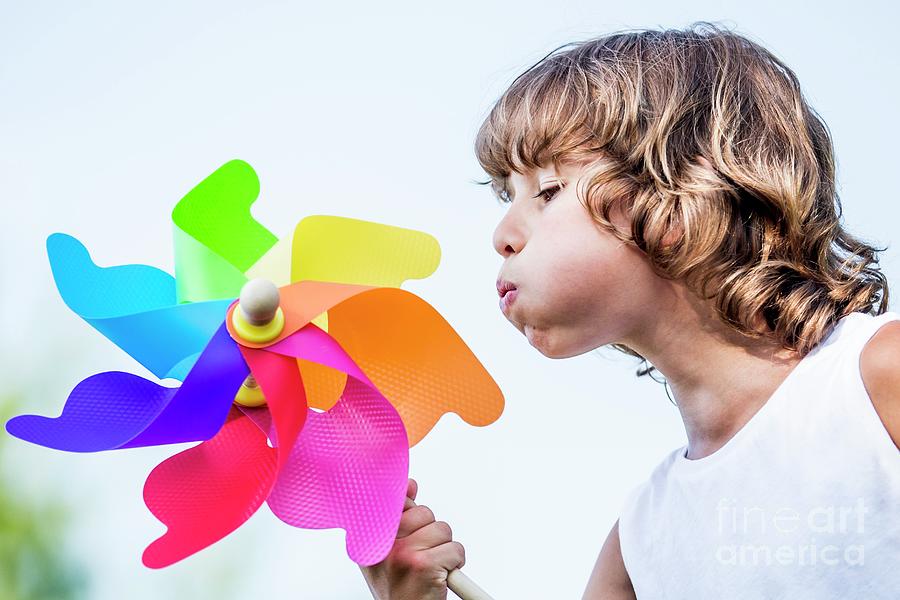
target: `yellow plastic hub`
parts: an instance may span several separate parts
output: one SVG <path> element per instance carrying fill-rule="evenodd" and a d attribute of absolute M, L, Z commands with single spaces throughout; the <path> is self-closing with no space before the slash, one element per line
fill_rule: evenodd
<path fill-rule="evenodd" d="M 284 314 L 279 306 L 272 321 L 264 325 L 259 326 L 249 323 L 243 316 L 238 305 L 232 312 L 232 325 L 239 336 L 246 341 L 254 343 L 264 343 L 272 340 L 278 337 L 283 330 L 285 321 Z"/>
<path fill-rule="evenodd" d="M 266 404 L 266 400 L 259 385 L 250 387 L 242 383 L 235 397 L 234 402 L 246 407 L 258 407 Z"/>

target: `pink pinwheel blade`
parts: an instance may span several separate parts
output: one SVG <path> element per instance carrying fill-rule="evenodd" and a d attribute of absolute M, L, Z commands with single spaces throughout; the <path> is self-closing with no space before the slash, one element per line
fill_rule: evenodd
<path fill-rule="evenodd" d="M 280 471 L 268 503 L 277 517 L 294 526 L 313 529 L 341 527 L 347 532 L 346 541 L 348 556 L 360 565 L 379 563 L 386 555 L 395 539 L 404 501 L 408 474 L 408 437 L 403 421 L 397 411 L 336 341 L 327 333 L 313 325 L 308 325 L 269 347 L 266 351 L 311 361 L 348 374 L 346 386 L 339 402 L 325 413 L 310 411 L 305 427 L 294 445 L 287 465 Z M 265 429 L 265 421 L 258 418 L 258 424 Z"/>
<path fill-rule="evenodd" d="M 295 527 L 314 529 L 341 527 L 346 531 L 346 546 L 349 557 L 358 564 L 369 565 L 379 562 L 388 554 L 396 536 L 404 503 L 408 473 L 408 441 L 403 423 L 395 409 L 382 395 L 354 378 L 348 378 L 344 393 L 336 405 L 328 411 L 320 413 L 310 410 L 306 424 L 293 448 L 287 465 L 280 472 L 267 502 L 276 517 Z"/>
<path fill-rule="evenodd" d="M 158 465 L 149 475 L 144 488 L 145 503 L 153 514 L 168 527 L 168 531 L 148 546 L 143 555 L 143 563 L 149 568 L 162 568 L 180 560 L 214 543 L 238 527 L 252 515 L 264 501 L 275 479 L 276 452 L 267 445 L 265 436 L 249 418 L 232 408 L 225 423 L 217 435 L 207 441 L 173 456 Z"/>

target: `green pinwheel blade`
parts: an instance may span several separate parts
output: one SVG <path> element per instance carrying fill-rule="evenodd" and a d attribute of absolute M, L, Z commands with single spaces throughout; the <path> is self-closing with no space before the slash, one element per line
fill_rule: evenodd
<path fill-rule="evenodd" d="M 258 177 L 250 165 L 240 160 L 233 160 L 226 163 L 202 181 L 180 200 L 172 212 L 174 231 L 176 289 L 178 302 L 193 302 L 236 297 L 247 280 L 245 272 L 277 242 L 277 237 L 253 218 L 249 209 L 258 197 L 260 188 Z"/>

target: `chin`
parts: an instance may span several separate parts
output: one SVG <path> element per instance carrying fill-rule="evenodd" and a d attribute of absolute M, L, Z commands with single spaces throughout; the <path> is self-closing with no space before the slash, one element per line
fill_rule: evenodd
<path fill-rule="evenodd" d="M 524 332 L 530 344 L 543 355 L 549 358 L 556 359 L 568 358 L 583 353 L 579 351 L 575 351 L 567 341 L 559 336 L 554 334 L 553 330 L 537 329 L 527 325 Z"/>
<path fill-rule="evenodd" d="M 526 325 L 523 329 L 524 334 L 532 346 L 547 358 L 558 359 L 570 358 L 581 355 L 596 349 L 600 345 L 584 339 L 568 337 L 557 329 L 539 329 Z"/>

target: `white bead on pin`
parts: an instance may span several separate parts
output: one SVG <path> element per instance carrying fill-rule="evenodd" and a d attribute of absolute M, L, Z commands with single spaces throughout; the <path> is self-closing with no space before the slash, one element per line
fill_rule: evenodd
<path fill-rule="evenodd" d="M 259 278 L 250 280 L 244 284 L 240 292 L 238 308 L 241 312 L 241 316 L 249 323 L 256 326 L 264 326 L 273 320 L 279 307 L 280 295 L 277 287 L 269 280 Z"/>

